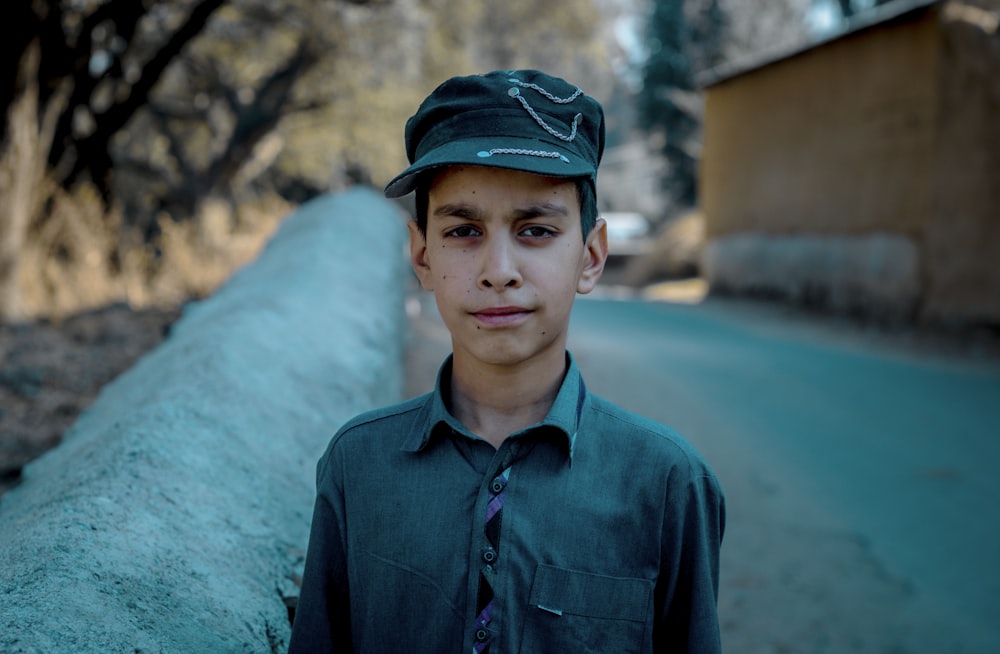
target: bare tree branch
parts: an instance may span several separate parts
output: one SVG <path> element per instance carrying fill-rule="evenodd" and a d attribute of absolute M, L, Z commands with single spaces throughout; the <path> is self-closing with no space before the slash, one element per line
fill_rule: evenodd
<path fill-rule="evenodd" d="M 284 65 L 269 76 L 260 87 L 252 105 L 240 107 L 236 125 L 223 152 L 215 159 L 204 177 L 209 185 L 208 190 L 213 193 L 219 192 L 231 183 L 242 162 L 249 157 L 257 143 L 273 130 L 286 112 L 291 101 L 294 82 L 319 59 L 315 47 L 307 41 L 303 41 L 295 53 Z"/>
<path fill-rule="evenodd" d="M 102 5 L 83 20 L 78 40 L 70 55 L 59 60 L 65 68 L 50 74 L 71 78 L 74 82 L 73 91 L 69 101 L 69 107 L 90 107 L 94 91 L 103 80 L 109 79 L 111 75 L 94 75 L 89 72 L 90 61 L 94 54 L 93 34 L 98 25 L 107 21 L 114 22 L 117 35 L 127 42 L 131 42 L 139 22 L 147 12 L 143 3 L 132 0 L 114 0 Z M 64 159 L 68 152 L 75 154 L 73 129 L 74 111 L 67 111 L 61 117 L 48 161 L 57 171 L 67 168 Z M 74 182 L 73 175 L 67 181 Z M 109 56 L 118 56 L 108 52 Z"/>
<path fill-rule="evenodd" d="M 112 163 L 108 150 L 111 139 L 137 111 L 148 103 L 149 95 L 167 67 L 190 41 L 202 31 L 210 17 L 227 0 L 202 0 L 191 11 L 187 19 L 144 66 L 138 80 L 133 84 L 125 96 L 102 113 L 94 116 L 96 127 L 90 135 L 76 142 L 74 163 L 62 180 L 63 185 L 69 185 L 78 179 L 85 171 L 106 195 L 110 190 L 109 175 Z"/>

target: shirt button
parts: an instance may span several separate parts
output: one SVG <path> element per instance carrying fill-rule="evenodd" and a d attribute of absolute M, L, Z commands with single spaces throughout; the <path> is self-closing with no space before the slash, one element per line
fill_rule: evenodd
<path fill-rule="evenodd" d="M 495 494 L 500 493 L 505 487 L 505 485 L 501 479 L 494 479 L 491 485 L 491 491 Z"/>
<path fill-rule="evenodd" d="M 483 561 L 488 564 L 491 564 L 495 562 L 497 558 L 497 554 L 495 550 L 491 547 L 490 547 L 483 550 L 482 557 Z"/>
<path fill-rule="evenodd" d="M 478 629 L 475 633 L 475 639 L 480 642 L 483 642 L 487 640 L 490 634 L 484 629 Z"/>

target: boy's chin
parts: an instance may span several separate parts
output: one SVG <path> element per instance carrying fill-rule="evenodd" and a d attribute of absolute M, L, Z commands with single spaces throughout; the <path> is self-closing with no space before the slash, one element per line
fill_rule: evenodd
<path fill-rule="evenodd" d="M 560 361 L 565 349 L 565 345 L 560 346 L 558 342 L 553 342 L 531 346 L 526 344 L 522 341 L 511 339 L 512 343 L 494 343 L 487 346 L 483 344 L 466 348 L 459 347 L 455 349 L 454 353 L 457 358 L 465 357 L 469 362 L 473 362 L 483 365 L 512 368 L 542 362 L 556 351 Z"/>

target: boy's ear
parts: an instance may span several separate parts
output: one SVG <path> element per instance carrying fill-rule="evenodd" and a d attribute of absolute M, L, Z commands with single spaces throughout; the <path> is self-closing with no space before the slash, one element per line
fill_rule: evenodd
<path fill-rule="evenodd" d="M 425 290 L 432 291 L 433 287 L 430 271 L 430 267 L 427 261 L 427 250 L 426 237 L 421 232 L 415 220 L 410 220 L 408 223 L 410 242 L 410 262 L 415 273 L 420 281 L 421 285 Z"/>
<path fill-rule="evenodd" d="M 583 262 L 583 268 L 578 283 L 577 292 L 583 294 L 590 293 L 596 286 L 604 269 L 608 255 L 607 230 L 606 220 L 599 217 L 587 238 L 584 245 Z"/>

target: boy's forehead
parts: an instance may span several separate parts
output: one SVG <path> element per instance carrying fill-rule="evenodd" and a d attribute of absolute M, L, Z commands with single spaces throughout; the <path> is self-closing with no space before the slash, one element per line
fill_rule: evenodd
<path fill-rule="evenodd" d="M 491 214 L 508 220 L 512 217 L 528 215 L 539 216 L 544 215 L 554 219 L 565 217 L 574 223 L 579 222 L 581 205 L 576 181 L 499 168 L 480 166 L 455 166 L 442 169 L 434 178 L 429 187 L 427 208 L 429 216 L 458 214 L 483 218 Z"/>
<path fill-rule="evenodd" d="M 474 185 L 482 185 L 497 184 L 512 188 L 532 189 L 553 188 L 561 186 L 576 187 L 577 180 L 551 176 L 498 167 L 473 165 L 456 165 L 442 167 L 434 172 L 427 180 L 427 187 L 430 192 L 445 186 L 451 187 L 456 183 L 466 183 Z"/>

